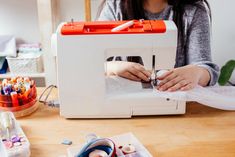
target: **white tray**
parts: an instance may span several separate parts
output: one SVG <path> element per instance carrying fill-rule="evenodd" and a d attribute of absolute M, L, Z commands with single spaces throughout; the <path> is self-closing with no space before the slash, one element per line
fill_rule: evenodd
<path fill-rule="evenodd" d="M 29 157 L 30 155 L 30 144 L 22 129 L 12 113 L 10 113 L 13 121 L 13 123 L 15 126 L 13 130 L 10 132 L 13 134 L 21 135 L 24 136 L 25 140 L 24 144 L 20 146 L 9 148 L 11 149 L 6 149 L 4 145 L 3 144 L 1 137 L 0 135 L 0 157 Z M 1 115 L 1 111 L 0 113 Z"/>
<path fill-rule="evenodd" d="M 124 134 L 112 137 L 113 138 L 110 138 L 115 144 L 117 148 L 117 157 L 153 157 L 148 151 L 138 140 L 132 133 L 128 133 Z M 119 146 L 128 145 L 128 144 L 132 144 L 135 147 L 136 151 L 135 153 L 124 155 L 118 148 Z M 78 153 L 80 149 L 81 149 L 83 145 L 78 145 L 80 146 L 71 147 L 67 149 L 68 155 L 68 157 L 75 157 Z"/>

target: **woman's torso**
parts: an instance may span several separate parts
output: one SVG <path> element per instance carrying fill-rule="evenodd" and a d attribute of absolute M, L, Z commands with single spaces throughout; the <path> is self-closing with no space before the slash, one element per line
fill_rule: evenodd
<path fill-rule="evenodd" d="M 159 13 L 152 13 L 145 10 L 145 18 L 148 20 L 173 20 L 173 7 L 169 5 L 161 12 Z M 181 32 L 179 33 L 183 33 L 183 37 L 184 37 L 183 41 L 185 41 L 183 43 L 186 43 L 187 37 L 187 28 L 189 28 L 190 24 L 191 23 L 194 16 L 194 14 L 196 10 L 196 8 L 191 6 L 187 6 L 185 10 L 185 12 L 183 16 L 183 21 L 182 25 L 183 29 L 181 29 L 185 32 Z M 106 3 L 113 11 L 109 20 L 124 20 L 121 8 L 121 0 L 108 0 Z M 179 36 L 178 39 L 176 57 L 175 61 L 176 61 L 175 67 L 178 67 L 186 65 L 187 61 L 186 60 L 185 49 L 184 51 L 185 46 L 182 44 L 182 36 Z M 142 64 L 142 61 L 140 57 L 130 57 L 130 56 L 126 58 L 128 61 L 137 62 Z M 121 60 L 124 58 L 122 57 L 117 57 L 117 60 Z M 99 16 L 99 20 L 102 20 L 102 14 L 100 18 Z M 107 17 L 105 17 L 106 19 L 104 20 L 107 20 Z"/>

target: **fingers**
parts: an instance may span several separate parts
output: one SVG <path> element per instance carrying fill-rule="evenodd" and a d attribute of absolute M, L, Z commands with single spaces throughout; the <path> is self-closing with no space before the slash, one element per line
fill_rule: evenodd
<path fill-rule="evenodd" d="M 150 72 L 146 70 L 142 71 L 142 73 L 149 79 L 151 75 L 151 72 Z"/>
<path fill-rule="evenodd" d="M 127 71 L 128 72 L 125 72 L 120 75 L 121 77 L 129 79 L 135 81 L 141 81 L 141 79 L 131 73 Z"/>
<path fill-rule="evenodd" d="M 181 91 L 185 91 L 193 89 L 195 86 L 191 83 L 189 84 L 187 84 L 187 85 L 180 88 Z"/>
<path fill-rule="evenodd" d="M 129 72 L 133 75 L 134 75 L 141 80 L 148 81 L 149 81 L 149 78 L 141 71 L 137 70 L 133 68 L 132 70 L 131 68 Z"/>
<path fill-rule="evenodd" d="M 129 72 L 133 75 L 134 75 L 140 79 L 140 80 L 149 81 L 149 78 L 151 74 L 147 71 L 146 71 L 142 65 L 140 65 L 136 64 L 136 65 L 131 67 L 129 70 Z"/>
<path fill-rule="evenodd" d="M 167 72 L 161 76 L 157 77 L 158 80 L 160 80 L 160 82 L 157 88 L 158 89 L 161 91 L 175 91 L 179 90 L 184 91 L 193 89 L 199 82 L 200 80 L 200 72 L 198 72 L 198 69 L 193 66 L 183 66 L 185 67 L 181 67 L 170 70 L 172 71 Z"/>
<path fill-rule="evenodd" d="M 173 70 L 171 70 L 166 72 L 162 75 L 157 77 L 158 80 L 162 80 L 166 78 L 168 76 L 173 73 Z"/>
<path fill-rule="evenodd" d="M 131 79 L 129 80 L 139 81 L 143 80 L 145 81 L 149 81 L 149 76 L 150 78 L 151 73 L 146 70 L 145 70 L 144 66 L 141 66 L 143 65 L 137 63 L 123 62 L 116 62 L 118 66 L 115 67 L 117 68 L 111 68 L 115 70 L 113 70 L 115 74 L 124 78 Z"/>
<path fill-rule="evenodd" d="M 144 71 L 145 71 L 144 65 L 143 67 L 141 64 L 137 63 L 132 63 L 134 64 L 133 68 L 134 66 L 137 70 Z"/>
<path fill-rule="evenodd" d="M 136 68 L 138 70 L 139 70 L 148 77 L 152 76 L 151 75 L 151 71 L 145 70 L 147 69 L 143 68 L 145 67 L 140 64 L 138 64 L 133 67 Z"/>
<path fill-rule="evenodd" d="M 176 91 L 184 87 L 188 86 L 189 88 L 190 84 L 189 82 L 188 84 L 186 80 L 182 80 L 180 81 L 176 84 L 168 89 L 167 91 L 172 92 Z"/>
<path fill-rule="evenodd" d="M 159 87 L 164 86 L 162 85 L 166 85 L 163 87 L 168 87 L 173 85 L 178 82 L 175 81 L 180 81 L 180 78 L 176 79 L 174 79 L 178 77 L 176 73 L 170 72 L 168 73 L 167 71 L 166 74 L 162 74 L 166 76 L 164 77 L 159 77 L 162 79 L 158 79 L 162 82 L 159 83 Z"/>
<path fill-rule="evenodd" d="M 162 91 L 166 91 L 166 90 L 170 92 L 173 92 L 178 90 L 185 91 L 193 89 L 196 85 L 195 85 L 191 82 L 187 82 L 186 80 L 182 80 L 177 83 L 176 83 L 173 85 L 172 86 L 173 82 L 177 82 L 177 79 L 173 79 L 176 81 L 173 81 L 173 80 L 167 83 L 165 87 L 161 87 L 159 88 L 158 86 L 158 90 Z M 168 85 L 168 89 L 167 87 Z"/>
<path fill-rule="evenodd" d="M 161 92 L 162 91 L 168 90 L 172 88 L 172 90 L 176 89 L 176 90 L 183 86 L 185 86 L 187 82 L 186 81 L 181 78 L 183 77 L 176 76 L 172 76 L 169 78 L 173 78 L 167 82 L 165 80 L 163 83 L 163 81 L 159 84 L 158 88 Z"/>

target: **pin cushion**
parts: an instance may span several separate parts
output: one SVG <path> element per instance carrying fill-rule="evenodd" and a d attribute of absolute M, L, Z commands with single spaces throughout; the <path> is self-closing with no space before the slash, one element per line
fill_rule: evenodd
<path fill-rule="evenodd" d="M 10 111 L 14 113 L 15 117 L 20 117 L 28 115 L 35 111 L 38 107 L 37 98 L 37 94 L 35 81 L 31 79 L 28 77 L 13 77 L 15 78 L 10 78 L 2 80 L 2 82 L 0 82 L 0 111 Z"/>

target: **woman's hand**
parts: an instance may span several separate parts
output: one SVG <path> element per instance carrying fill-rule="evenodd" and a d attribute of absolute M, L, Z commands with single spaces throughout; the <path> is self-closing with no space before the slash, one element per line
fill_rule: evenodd
<path fill-rule="evenodd" d="M 174 91 L 181 90 L 183 91 L 192 89 L 197 85 L 206 86 L 208 83 L 210 79 L 210 75 L 207 69 L 200 67 L 196 65 L 187 65 L 187 66 L 176 68 L 165 73 L 161 76 L 160 76 L 156 78 L 161 81 L 157 87 L 158 90 L 163 91 Z"/>
<path fill-rule="evenodd" d="M 131 62 L 121 61 L 112 61 L 110 62 L 106 62 L 107 66 L 107 75 L 117 75 L 121 77 L 122 77 L 135 81 L 139 81 L 143 80 L 148 82 L 151 74 L 149 71 L 145 70 L 144 66 L 143 66 L 140 64 Z"/>

